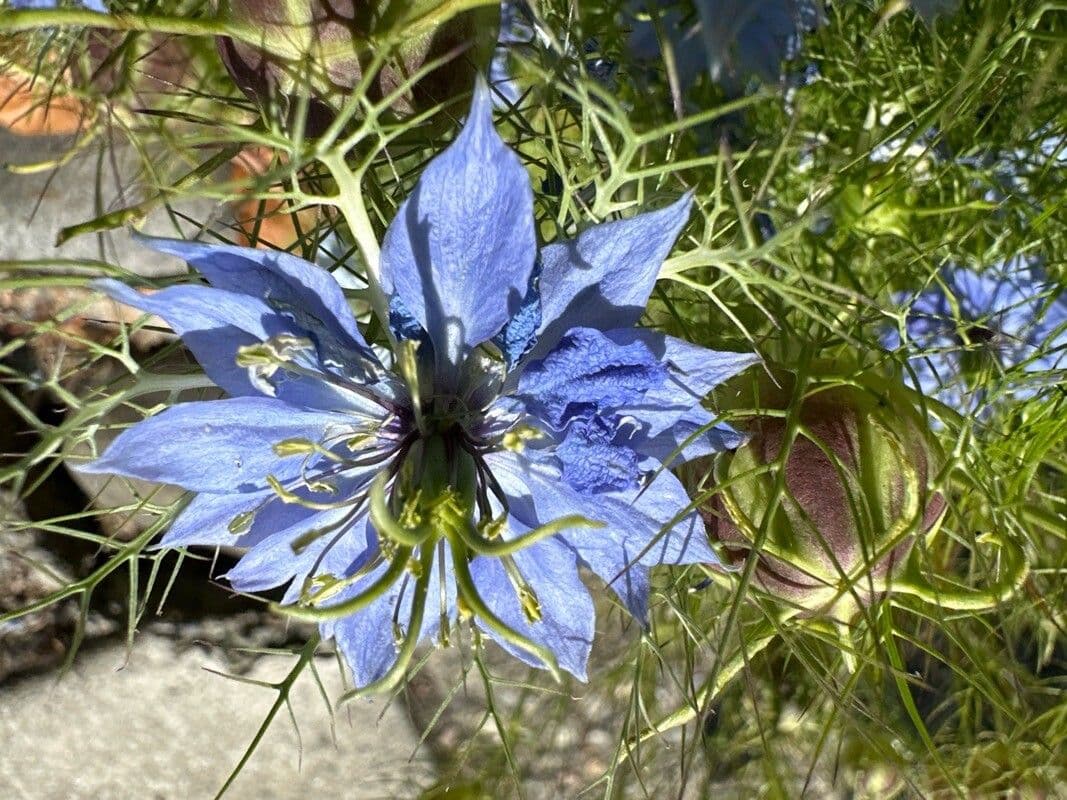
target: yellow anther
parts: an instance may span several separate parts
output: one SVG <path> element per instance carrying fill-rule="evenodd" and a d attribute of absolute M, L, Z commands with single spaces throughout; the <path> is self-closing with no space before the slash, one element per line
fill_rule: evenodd
<path fill-rule="evenodd" d="M 255 516 L 255 511 L 241 512 L 231 519 L 227 526 L 228 532 L 234 535 L 240 535 L 246 533 L 251 529 Z"/>
<path fill-rule="evenodd" d="M 280 457 L 286 457 L 298 455 L 309 455 L 316 452 L 321 447 L 310 440 L 303 438 L 292 438 L 276 442 L 272 447 L 275 454 Z"/>
<path fill-rule="evenodd" d="M 538 429 L 528 425 L 519 424 L 504 434 L 501 443 L 505 449 L 516 452 L 521 452 L 525 447 L 526 442 L 543 438 L 544 433 Z"/>
<path fill-rule="evenodd" d="M 519 589 L 518 595 L 524 614 L 529 622 L 534 623 L 539 622 L 542 618 L 542 611 L 540 602 L 533 590 L 528 587 L 523 587 Z"/>

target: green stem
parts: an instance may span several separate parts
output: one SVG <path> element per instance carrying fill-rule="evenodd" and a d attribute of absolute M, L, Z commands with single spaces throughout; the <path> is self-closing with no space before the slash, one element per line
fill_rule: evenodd
<path fill-rule="evenodd" d="M 371 305 L 385 330 L 389 333 L 389 307 L 388 300 L 381 286 L 380 275 L 380 246 L 363 199 L 361 176 L 353 172 L 345 161 L 342 153 L 333 152 L 319 155 L 320 161 L 332 175 L 339 191 L 332 201 L 343 215 L 363 260 Z"/>
<path fill-rule="evenodd" d="M 259 729 L 238 763 L 216 795 L 215 800 L 222 798 L 237 777 L 251 758 L 269 727 L 274 718 L 283 706 L 288 702 L 289 694 L 297 678 L 312 659 L 321 638 L 317 633 L 308 640 L 292 670 L 279 682 L 271 685 L 278 693 L 275 701 Z"/>
<path fill-rule="evenodd" d="M 698 690 L 689 703 L 664 717 L 629 742 L 628 752 L 633 752 L 634 748 L 656 736 L 693 721 L 742 669 L 752 657 L 764 650 L 777 637 L 780 621 L 765 620 L 758 625 L 755 633 L 740 645 L 729 661 L 713 672 Z"/>

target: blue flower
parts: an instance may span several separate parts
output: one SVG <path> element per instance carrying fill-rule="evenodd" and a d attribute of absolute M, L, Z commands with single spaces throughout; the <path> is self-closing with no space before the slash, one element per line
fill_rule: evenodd
<path fill-rule="evenodd" d="M 153 248 L 190 261 L 210 285 L 179 285 L 145 296 L 114 280 L 97 284 L 113 298 L 167 320 L 229 399 L 178 404 L 124 431 L 88 470 L 170 483 L 198 493 L 161 540 L 164 547 L 236 545 L 248 551 L 226 577 L 238 591 L 252 592 L 283 586 L 290 613 L 319 620 L 322 634 L 335 640 L 358 686 L 379 690 L 400 681 L 416 642 L 431 636 L 443 641 L 466 620 L 525 662 L 584 676 L 595 625 L 593 603 L 578 571 L 585 566 L 612 588 L 635 617 L 646 618 L 651 566 L 717 561 L 684 488 L 663 466 L 737 445 L 741 438 L 700 404 L 711 388 L 755 362 L 753 354 L 712 351 L 636 326 L 663 262 L 691 211 L 688 196 L 659 211 L 593 226 L 575 239 L 537 248 L 532 194 L 524 167 L 493 129 L 488 88 L 480 82 L 468 120 L 455 142 L 430 163 L 387 230 L 381 252 L 381 283 L 389 297 L 395 345 L 390 354 L 367 344 L 338 284 L 326 271 L 284 253 L 164 239 L 146 240 Z"/>
<path fill-rule="evenodd" d="M 950 14 L 954 12 L 958 4 L 958 0 L 910 0 L 909 4 L 916 13 L 928 24 L 932 24 L 939 14 Z"/>
<path fill-rule="evenodd" d="M 35 9 L 46 9 L 59 7 L 60 3 L 59 0 L 10 0 L 12 8 Z M 104 0 L 74 0 L 73 5 L 80 5 L 89 10 L 101 13 L 108 13 Z"/>
<path fill-rule="evenodd" d="M 917 379 L 917 388 L 959 410 L 973 409 L 985 402 L 983 392 L 971 393 L 974 373 L 990 367 L 1000 372 L 1042 373 L 1067 366 L 1067 297 L 1058 293 L 1036 264 L 1020 259 L 980 273 L 958 265 L 943 268 L 934 284 L 917 296 L 896 295 L 895 302 L 907 305 L 906 327 L 910 364 Z M 882 339 L 886 347 L 896 349 L 901 345 L 899 332 L 891 329 Z M 1023 396 L 1033 390 L 1033 377 L 1015 391 Z"/>
<path fill-rule="evenodd" d="M 489 84 L 504 102 L 500 105 L 516 105 L 521 99 L 522 91 L 512 72 L 510 61 L 512 50 L 518 51 L 531 45 L 535 38 L 534 28 L 527 16 L 525 4 L 518 0 L 502 0 L 501 5 L 500 24 L 497 44 L 489 66 Z"/>
<path fill-rule="evenodd" d="M 712 80 L 733 84 L 754 75 L 771 83 L 780 79 L 782 61 L 796 56 L 803 31 L 814 29 L 824 21 L 821 5 L 815 0 L 693 0 L 698 15 L 690 21 L 678 8 L 670 9 L 659 17 L 659 27 L 670 43 L 681 83 L 688 86 L 701 71 L 709 70 Z M 638 59 L 661 60 L 660 45 L 655 23 L 635 19 L 629 46 Z M 660 4 L 634 1 L 629 6 L 635 14 Z"/>

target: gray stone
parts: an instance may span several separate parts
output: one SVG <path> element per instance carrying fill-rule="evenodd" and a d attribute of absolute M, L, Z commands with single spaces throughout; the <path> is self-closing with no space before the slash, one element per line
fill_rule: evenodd
<path fill-rule="evenodd" d="M 0 690 L 0 797 L 28 800 L 126 800 L 133 797 L 160 800 L 213 797 L 241 757 L 277 696 L 272 690 L 208 672 L 225 669 L 225 663 L 199 647 L 180 652 L 164 639 L 142 634 L 128 657 L 120 646 L 79 656 L 73 671 L 56 683 L 55 677 L 32 678 Z M 297 680 L 289 698 L 300 735 L 283 707 L 227 795 L 228 800 L 289 800 L 332 797 L 371 798 L 415 797 L 432 779 L 430 766 L 419 751 L 417 738 L 401 706 L 379 700 L 350 702 L 332 718 L 311 674 L 306 670 Z M 261 658 L 244 678 L 279 682 L 293 666 L 294 656 Z M 335 700 L 343 689 L 335 659 L 324 657 L 314 662 L 329 697 Z"/>
<path fill-rule="evenodd" d="M 158 278 L 185 273 L 187 267 L 181 260 L 161 255 L 132 241 L 129 227 L 72 237 L 59 247 L 55 243 L 61 230 L 144 200 L 149 182 L 138 152 L 120 142 L 97 141 L 65 162 L 63 158 L 76 141 L 69 137 L 15 135 L 0 127 L 0 162 L 22 166 L 55 160 L 56 167 L 19 175 L 0 167 L 0 261 L 41 261 L 31 267 L 36 273 L 98 274 L 97 262 L 117 266 L 146 277 Z M 107 342 L 115 338 L 119 322 L 131 323 L 143 316 L 140 312 L 120 305 L 72 282 L 68 285 L 50 285 L 0 289 L 0 338 L 22 338 L 35 363 L 34 379 L 43 380 L 54 374 L 65 375 L 64 385 L 75 390 L 101 382 L 97 369 L 98 359 L 85 347 L 85 341 Z M 200 227 L 228 216 L 228 206 L 217 201 L 204 199 L 179 199 L 169 205 L 197 223 L 184 222 L 161 206 L 155 207 L 140 228 L 145 233 L 168 236 L 195 235 Z M 145 351 L 173 338 L 160 320 L 133 333 L 133 349 Z"/>
<path fill-rule="evenodd" d="M 143 200 L 143 168 L 133 148 L 101 142 L 85 149 L 63 165 L 30 174 L 15 174 L 0 168 L 0 216 L 4 230 L 0 240 L 0 260 L 61 259 L 80 259 L 105 262 L 148 277 L 162 277 L 187 271 L 181 260 L 163 256 L 134 243 L 127 228 L 75 237 L 56 248 L 56 237 L 63 228 L 84 222 Z M 0 127 L 0 162 L 23 165 L 60 158 L 75 142 L 69 137 L 18 136 Z M 204 223 L 228 217 L 228 208 L 214 200 L 181 200 L 172 205 L 193 219 Z M 158 207 L 148 218 L 142 232 L 176 237 L 180 232 L 173 219 Z M 190 223 L 181 223 L 181 230 L 191 235 L 197 229 Z"/>

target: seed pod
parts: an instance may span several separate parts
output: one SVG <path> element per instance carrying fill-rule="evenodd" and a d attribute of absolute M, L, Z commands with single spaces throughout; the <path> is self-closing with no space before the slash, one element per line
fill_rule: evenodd
<path fill-rule="evenodd" d="M 801 609 L 805 616 L 825 615 L 845 621 L 890 589 L 910 554 L 917 534 L 933 531 L 943 516 L 945 501 L 939 494 L 927 492 L 927 482 L 932 470 L 936 452 L 914 407 L 887 380 L 871 377 L 854 385 L 813 382 L 800 408 L 799 425 L 784 464 L 784 492 L 778 494 L 776 463 L 789 430 L 785 416 L 756 416 L 745 424 L 752 438 L 732 454 L 726 454 L 715 464 L 716 485 L 722 487 L 703 511 L 709 530 L 732 560 L 745 560 L 766 528 L 752 582 L 759 590 Z"/>
<path fill-rule="evenodd" d="M 368 87 L 368 97 L 377 101 L 400 87 L 410 75 L 431 60 L 451 56 L 445 63 L 425 75 L 391 105 L 395 112 L 406 115 L 434 105 L 469 90 L 476 71 L 488 61 L 499 20 L 499 7 L 485 6 L 447 16 L 448 0 L 416 0 L 410 3 L 373 0 L 229 0 L 228 17 L 263 33 L 261 43 L 254 45 L 227 37 L 217 37 L 217 49 L 234 82 L 250 97 L 263 105 L 304 94 L 309 98 L 305 129 L 311 136 L 323 132 L 360 81 L 372 59 L 376 39 L 431 11 L 441 11 L 444 21 L 432 28 L 418 30 L 406 37 Z"/>

